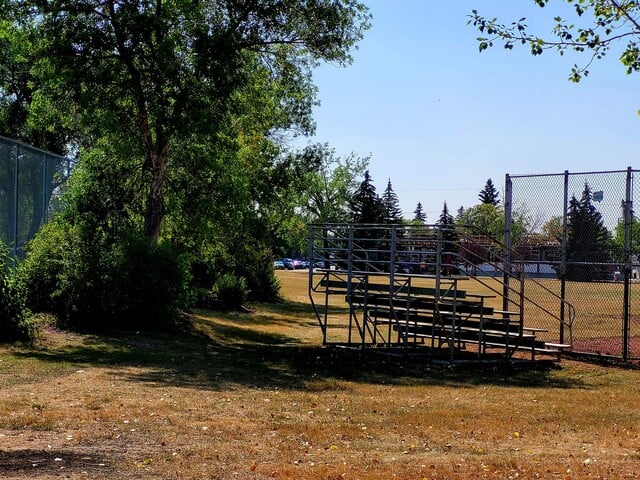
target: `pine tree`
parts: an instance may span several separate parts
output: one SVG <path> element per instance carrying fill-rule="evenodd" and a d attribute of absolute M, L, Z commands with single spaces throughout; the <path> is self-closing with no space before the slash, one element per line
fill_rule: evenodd
<path fill-rule="evenodd" d="M 402 211 L 400 207 L 399 200 L 396 194 L 393 190 L 391 181 L 389 178 L 387 186 L 384 193 L 382 197 L 382 202 L 384 206 L 386 218 L 386 223 L 391 224 L 397 224 L 402 222 Z"/>
<path fill-rule="evenodd" d="M 454 224 L 454 219 L 450 213 L 449 212 L 448 207 L 446 201 L 443 206 L 443 209 L 441 213 L 438 221 L 438 225 L 450 225 Z"/>
<path fill-rule="evenodd" d="M 437 224 L 442 230 L 443 239 L 446 241 L 456 241 L 458 237 L 457 233 L 454 227 L 455 225 L 455 221 L 454 217 L 450 214 L 446 202 L 445 202 Z"/>
<path fill-rule="evenodd" d="M 456 255 L 459 249 L 458 243 L 459 237 L 458 233 L 455 228 L 455 219 L 449 212 L 446 201 L 445 202 L 437 224 L 441 231 L 442 247 L 442 270 L 444 274 L 451 274 L 457 272 L 457 267 L 455 267 L 456 259 Z"/>
<path fill-rule="evenodd" d="M 352 197 L 351 204 L 352 222 L 359 224 L 384 224 L 386 219 L 384 204 L 377 194 L 368 170 L 364 174 L 364 179 Z M 380 268 L 385 261 L 388 262 L 388 254 L 383 254 L 378 251 L 388 249 L 388 245 L 382 240 L 385 232 L 378 228 L 360 227 L 356 233 L 356 241 L 359 247 L 370 251 L 365 260 L 353 261 L 353 268 L 357 270 L 368 271 L 371 267 Z"/>
<path fill-rule="evenodd" d="M 577 281 L 592 281 L 601 280 L 607 276 L 606 266 L 601 264 L 610 261 L 610 249 L 611 237 L 603 222 L 602 216 L 592 203 L 592 194 L 589 186 L 586 182 L 580 201 L 573 195 L 569 203 L 568 216 L 567 260 L 566 279 Z"/>
<path fill-rule="evenodd" d="M 418 203 L 415 210 L 414 211 L 414 216 L 413 220 L 415 223 L 424 224 L 426 223 L 427 216 L 423 209 L 421 202 L 418 202 Z"/>
<path fill-rule="evenodd" d="M 367 169 L 364 176 L 364 179 L 354 194 L 351 200 L 351 208 L 352 220 L 354 223 L 369 224 L 385 223 L 385 209 L 382 201 L 376 192 L 376 189 L 372 182 L 372 179 Z"/>
<path fill-rule="evenodd" d="M 478 197 L 482 203 L 487 204 L 491 204 L 497 206 L 500 202 L 499 198 L 499 194 L 492 181 L 490 177 L 486 182 L 484 188 L 480 192 Z"/>

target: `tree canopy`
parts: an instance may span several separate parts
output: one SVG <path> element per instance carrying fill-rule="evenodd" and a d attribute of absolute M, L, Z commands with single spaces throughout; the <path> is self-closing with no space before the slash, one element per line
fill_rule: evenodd
<path fill-rule="evenodd" d="M 0 4 L 0 30 L 0 135 L 24 142 L 57 154 L 67 154 L 73 135 L 68 121 L 64 121 L 63 114 L 51 106 L 51 99 L 42 93 L 42 82 L 34 72 L 37 60 L 32 53 L 37 46 L 36 27 L 33 23 L 21 18 L 15 8 Z"/>
<path fill-rule="evenodd" d="M 307 147 L 300 153 L 299 160 L 304 165 L 316 164 L 317 168 L 311 170 L 303 178 L 304 185 L 302 190 L 298 190 L 304 197 L 302 203 L 304 207 L 303 216 L 308 222 L 319 223 L 345 223 L 349 221 L 349 203 L 359 184 L 359 179 L 363 176 L 369 161 L 369 157 L 359 157 L 354 152 L 342 158 L 337 157 L 335 151 L 326 144 L 315 144 Z"/>
<path fill-rule="evenodd" d="M 315 187 L 318 176 L 335 174 L 339 180 L 330 187 L 349 199 L 358 184 L 343 168 L 361 172 L 363 163 L 356 156 L 333 168 L 331 155 L 289 152 L 284 135 L 313 132 L 312 108 L 316 101 L 311 72 L 322 61 L 346 66 L 371 20 L 366 6 L 357 0 L 172 1 L 96 0 L 0 0 L 0 132 L 57 151 L 66 148 L 79 156 L 79 164 L 64 195 L 65 212 L 38 234 L 23 265 L 23 279 L 30 296 L 28 303 L 59 314 L 69 321 L 129 324 L 147 317 L 161 323 L 207 291 L 227 273 L 237 276 L 237 285 L 250 289 L 254 298 L 273 298 L 278 289 L 272 269 L 272 251 L 295 249 L 306 229 L 302 214 L 310 212 L 313 201 L 306 202 L 306 182 Z M 139 313 L 147 302 L 157 307 L 157 315 Z M 327 206 L 322 214 L 334 215 Z"/>
<path fill-rule="evenodd" d="M 610 52 L 614 46 L 621 45 L 619 59 L 628 74 L 640 71 L 640 44 L 637 39 L 640 34 L 640 3 L 634 0 L 563 0 L 573 7 L 573 14 L 568 19 L 554 14 L 551 37 L 544 37 L 530 32 L 525 17 L 509 23 L 503 23 L 495 18 L 482 16 L 476 9 L 471 12 L 469 23 L 476 27 L 483 36 L 477 38 L 480 52 L 500 42 L 507 50 L 519 45 L 528 46 L 532 55 L 539 55 L 548 50 L 555 50 L 561 55 L 570 50 L 587 56 L 586 61 L 581 65 L 573 64 L 569 77 L 570 81 L 578 82 L 589 73 L 589 68 L 594 61 L 602 58 Z M 549 0 L 531 0 L 540 7 L 547 7 Z"/>
<path fill-rule="evenodd" d="M 352 153 L 342 157 L 337 156 L 335 150 L 327 144 L 310 144 L 300 151 L 286 153 L 283 158 L 277 162 L 272 172 L 264 176 L 264 193 L 269 196 L 261 205 L 261 214 L 268 219 L 273 234 L 270 243 L 275 253 L 281 256 L 304 256 L 309 246 L 308 231 L 308 223 L 346 223 L 350 221 L 350 203 L 370 160 Z"/>
<path fill-rule="evenodd" d="M 622 263 L 626 260 L 625 249 L 625 238 L 627 234 L 624 217 L 616 225 L 614 230 L 612 242 L 612 253 L 614 257 L 618 262 Z M 635 257 L 636 262 L 640 254 L 640 219 L 632 213 L 629 226 L 630 234 L 630 254 Z"/>
<path fill-rule="evenodd" d="M 64 99 L 71 99 L 83 113 L 84 120 L 99 118 L 112 132 L 134 137 L 136 149 L 130 154 L 139 156 L 142 185 L 145 191 L 144 233 L 153 242 L 158 240 L 166 210 L 165 200 L 167 172 L 179 166 L 178 139 L 197 134 L 212 134 L 220 131 L 235 108 L 235 95 L 255 83 L 256 75 L 280 90 L 279 108 L 288 124 L 274 123 L 273 127 L 289 127 L 292 119 L 303 131 L 311 130 L 310 112 L 313 101 L 311 68 L 321 61 L 349 64 L 350 53 L 369 25 L 369 15 L 365 6 L 355 0 L 316 0 L 307 2 L 270 0 L 255 2 L 236 0 L 220 2 L 106 0 L 58 1 L 9 2 L 19 7 L 34 27 L 38 58 L 37 70 L 42 79 Z"/>
<path fill-rule="evenodd" d="M 455 220 L 458 225 L 462 227 L 471 227 L 469 232 L 471 235 L 488 234 L 497 239 L 502 241 L 504 237 L 505 225 L 504 211 L 501 206 L 488 203 L 481 203 L 471 207 L 459 211 Z M 524 208 L 519 208 L 512 211 L 511 236 L 511 244 L 516 245 L 524 238 L 531 229 L 531 218 Z"/>

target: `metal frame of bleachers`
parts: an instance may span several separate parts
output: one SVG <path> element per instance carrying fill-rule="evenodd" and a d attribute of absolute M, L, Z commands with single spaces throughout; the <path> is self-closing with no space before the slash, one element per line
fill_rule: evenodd
<path fill-rule="evenodd" d="M 534 360 L 541 355 L 559 358 L 562 352 L 571 348 L 571 343 L 549 338 L 549 330 L 537 324 L 525 325 L 525 306 L 529 303 L 524 291 L 524 268 L 519 268 L 514 252 L 504 252 L 504 247 L 496 240 L 485 235 L 480 241 L 478 232 L 451 225 L 379 225 L 325 224 L 311 226 L 309 282 L 309 297 L 322 332 L 324 345 L 406 355 L 424 355 L 448 361 L 525 358 Z M 573 318 L 569 305 L 564 305 L 570 314 L 557 316 L 558 331 L 570 331 Z M 501 274 L 489 277 L 478 275 L 477 267 L 488 263 Z"/>

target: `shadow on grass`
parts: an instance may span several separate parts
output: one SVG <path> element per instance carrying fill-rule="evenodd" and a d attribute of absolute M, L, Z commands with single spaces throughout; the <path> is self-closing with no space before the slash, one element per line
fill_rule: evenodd
<path fill-rule="evenodd" d="M 319 381 L 334 380 L 396 385 L 448 385 L 461 388 L 479 385 L 495 385 L 525 387 L 586 388 L 579 379 L 561 378 L 553 373 L 552 364 L 532 363 L 517 366 L 500 362 L 489 365 L 465 364 L 455 366 L 434 364 L 427 358 L 414 358 L 392 357 L 357 351 L 302 344 L 297 338 L 285 334 L 260 331 L 246 326 L 251 323 L 246 317 L 238 316 L 238 324 L 229 324 L 230 316 L 225 316 L 223 322 L 212 318 L 194 321 L 192 330 L 178 334 L 127 334 L 107 336 L 81 336 L 80 340 L 63 345 L 22 350 L 13 354 L 47 362 L 56 362 L 86 367 L 95 366 L 116 368 L 123 367 L 141 367 L 127 374 L 131 380 L 215 390 L 223 390 L 240 385 L 254 388 L 281 389 L 310 389 Z M 262 314 L 252 323 L 275 322 L 281 321 Z M 207 327 L 198 329 L 198 323 L 204 323 Z"/>
<path fill-rule="evenodd" d="M 113 478 L 118 476 L 113 467 L 115 460 L 110 454 L 100 455 L 93 452 L 88 454 L 84 452 L 79 453 L 68 450 L 20 449 L 16 450 L 0 450 L 0 476 L 7 477 L 32 478 L 44 475 L 60 478 L 67 478 L 71 475 L 86 478 L 104 478 L 109 477 Z"/>

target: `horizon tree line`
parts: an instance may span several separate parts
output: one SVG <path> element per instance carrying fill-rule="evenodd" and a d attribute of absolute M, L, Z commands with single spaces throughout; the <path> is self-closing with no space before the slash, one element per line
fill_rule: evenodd
<path fill-rule="evenodd" d="M 364 178 L 349 201 L 350 221 L 354 223 L 366 223 L 399 224 L 407 222 L 403 215 L 398 196 L 395 192 L 390 177 L 382 196 L 378 195 L 369 170 L 364 171 Z M 481 205 L 490 205 L 497 208 L 500 202 L 499 194 L 490 177 L 478 195 Z M 427 224 L 427 215 L 422 204 L 419 200 L 409 223 Z M 455 221 L 462 217 L 465 210 L 463 206 L 458 209 L 456 217 L 450 216 L 446 200 L 443 204 L 443 209 L 437 223 L 441 223 L 441 219 L 450 217 Z"/>
<path fill-rule="evenodd" d="M 576 281 L 595 281 L 604 279 L 609 274 L 605 265 L 620 256 L 620 227 L 616 228 L 615 236 L 605 228 L 602 215 L 593 204 L 593 196 L 589 184 L 585 183 L 581 197 L 572 196 L 567 213 L 568 232 L 566 241 L 567 267 L 565 272 L 557 271 L 559 275 L 564 275 L 564 279 Z M 391 179 L 388 179 L 387 186 L 382 196 L 378 196 L 369 171 L 367 169 L 363 180 L 353 196 L 350 205 L 352 223 L 387 224 L 411 223 L 425 225 L 427 216 L 420 201 L 417 205 L 412 220 L 407 221 L 402 218 L 398 197 L 393 190 Z M 504 231 L 504 217 L 500 202 L 499 194 L 490 177 L 478 195 L 480 203 L 467 209 L 460 207 L 455 218 L 450 212 L 446 200 L 436 225 L 451 227 L 457 224 L 480 228 L 496 238 L 500 239 Z M 530 233 L 529 219 L 521 212 L 515 212 L 512 227 L 516 245 Z M 458 233 L 455 228 L 444 228 L 443 234 L 451 252 L 457 251 Z M 556 219 L 550 219 L 548 223 L 553 223 Z"/>

